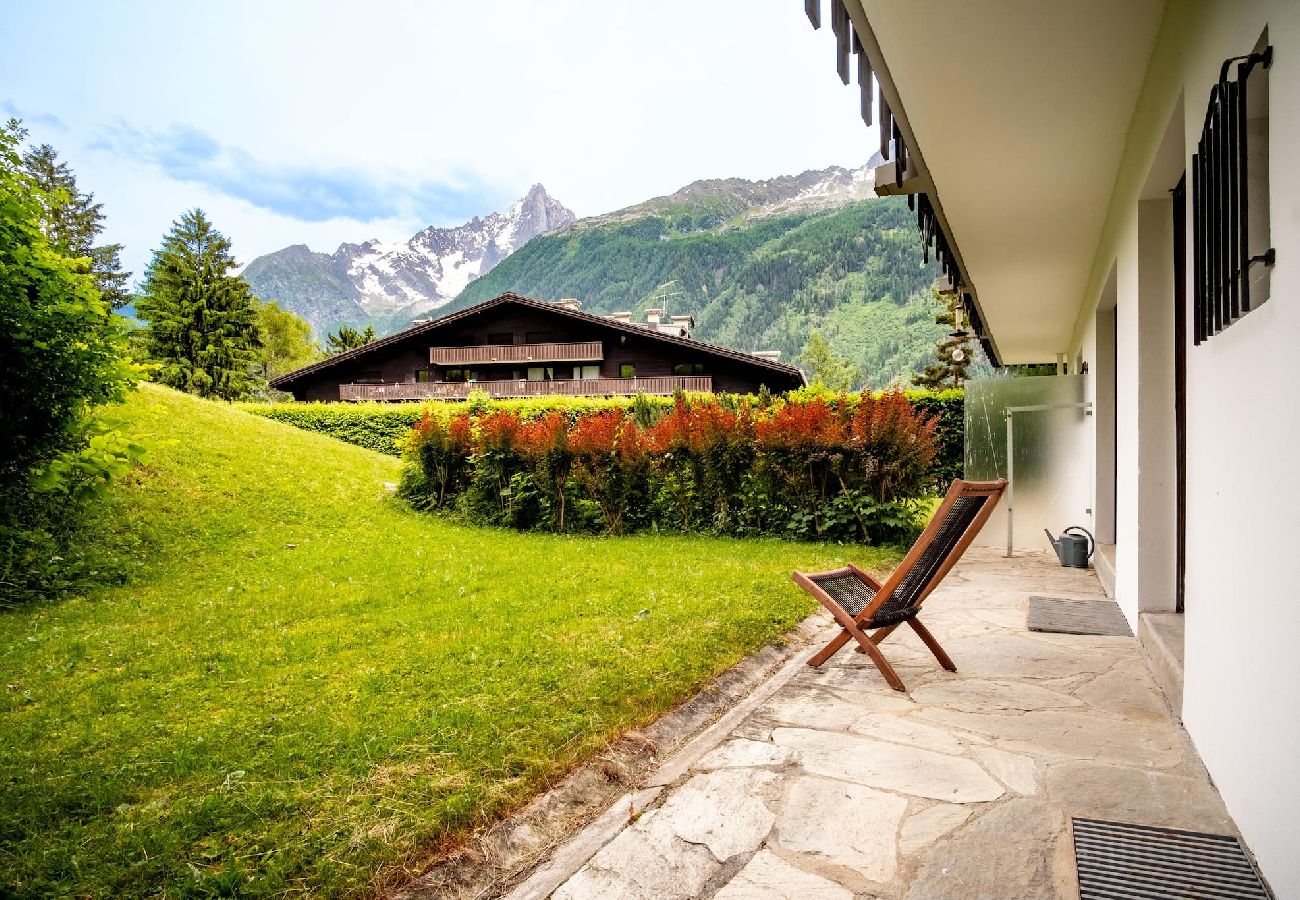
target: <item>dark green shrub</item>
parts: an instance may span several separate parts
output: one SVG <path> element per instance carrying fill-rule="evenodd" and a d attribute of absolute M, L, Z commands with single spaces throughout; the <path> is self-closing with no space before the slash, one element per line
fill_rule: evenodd
<path fill-rule="evenodd" d="M 70 258 L 50 243 L 43 228 L 44 211 L 66 199 L 44 194 L 23 170 L 17 147 L 24 133 L 12 123 L 0 126 L 0 580 L 0 605 L 51 595 L 69 586 L 76 577 L 64 551 L 77 529 L 82 503 L 98 494 L 110 478 L 130 467 L 144 450 L 124 441 L 96 411 L 99 405 L 122 399 L 139 373 L 126 361 L 125 324 L 101 295 L 87 258 Z"/>

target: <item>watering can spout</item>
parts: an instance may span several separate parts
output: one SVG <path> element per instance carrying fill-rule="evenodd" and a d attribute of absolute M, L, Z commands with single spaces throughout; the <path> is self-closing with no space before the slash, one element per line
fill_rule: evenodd
<path fill-rule="evenodd" d="M 1053 536 L 1049 529 L 1044 528 L 1044 532 L 1049 542 L 1053 548 L 1059 555 L 1060 549 L 1060 541 Z"/>

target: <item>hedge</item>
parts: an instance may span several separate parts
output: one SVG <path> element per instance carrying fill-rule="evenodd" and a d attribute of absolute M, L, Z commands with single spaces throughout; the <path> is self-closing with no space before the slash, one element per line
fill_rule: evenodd
<path fill-rule="evenodd" d="M 408 442 L 409 457 L 400 492 L 418 508 L 449 510 L 475 524 L 560 532 L 617 533 L 644 530 L 883 542 L 904 539 L 918 528 L 936 453 L 936 418 L 922 413 L 899 391 L 857 396 L 799 396 L 774 400 L 745 397 L 678 396 L 671 409 L 644 418 L 619 406 L 569 415 L 557 409 L 531 418 L 500 409 L 474 418 L 466 412 L 450 418 L 425 412 Z"/>
<path fill-rule="evenodd" d="M 673 408 L 673 398 L 638 394 L 638 398 L 549 397 L 498 400 L 436 401 L 429 403 L 251 403 L 239 404 L 243 410 L 391 455 L 401 455 L 405 439 L 427 411 L 445 422 L 466 412 L 476 417 L 499 411 L 516 413 L 527 420 L 558 410 L 572 419 L 585 413 L 611 409 L 631 410 L 634 405 L 641 405 L 643 419 L 647 410 L 659 413 Z M 938 493 L 962 474 L 964 453 L 964 391 L 951 389 L 942 391 L 908 391 L 903 394 L 917 410 L 938 418 L 936 433 L 937 453 L 931 471 L 931 485 Z M 819 397 L 829 402 L 840 396 L 820 388 L 807 388 L 790 393 L 788 398 L 801 401 Z M 720 395 L 727 404 L 735 406 L 740 398 L 734 395 Z M 858 394 L 842 396 L 850 406 L 857 403 Z"/>
<path fill-rule="evenodd" d="M 554 410 L 563 412 L 572 417 L 583 413 L 614 408 L 629 409 L 636 403 L 659 411 L 671 408 L 672 398 L 639 394 L 639 398 L 551 397 L 494 400 L 438 401 L 426 403 L 339 402 L 333 403 L 246 403 L 238 405 L 245 411 L 391 455 L 401 456 L 404 439 L 427 412 L 444 420 L 467 413 L 476 417 L 497 411 L 513 412 L 528 420 Z"/>

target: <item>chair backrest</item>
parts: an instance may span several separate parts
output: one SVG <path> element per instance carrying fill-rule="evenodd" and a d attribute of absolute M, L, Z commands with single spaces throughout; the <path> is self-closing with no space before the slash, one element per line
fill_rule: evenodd
<path fill-rule="evenodd" d="M 942 579 L 977 535 L 999 500 L 1007 485 L 1005 480 L 990 482 L 970 482 L 954 480 L 931 521 L 900 564 L 881 587 L 880 594 L 887 598 L 872 614 L 876 616 L 888 617 L 920 604 Z"/>

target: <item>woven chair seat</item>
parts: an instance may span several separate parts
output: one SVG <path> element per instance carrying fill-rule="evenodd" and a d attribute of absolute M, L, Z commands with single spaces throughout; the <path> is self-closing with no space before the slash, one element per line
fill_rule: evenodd
<path fill-rule="evenodd" d="M 809 577 L 852 617 L 857 617 L 877 594 L 876 589 L 851 571 L 839 570 Z M 866 623 L 865 627 L 874 628 L 899 623 L 915 616 L 918 610 L 914 607 L 889 608 L 887 604 Z"/>

